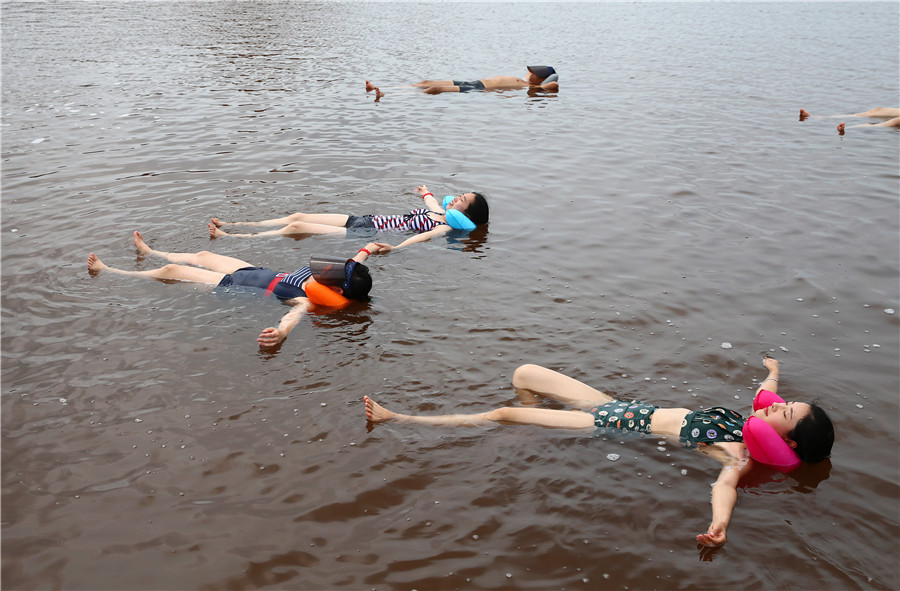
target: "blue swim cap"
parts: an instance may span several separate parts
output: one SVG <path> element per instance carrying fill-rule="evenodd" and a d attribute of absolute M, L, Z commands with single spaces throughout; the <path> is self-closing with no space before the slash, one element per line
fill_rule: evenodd
<path fill-rule="evenodd" d="M 476 225 L 463 213 L 455 209 L 446 209 L 455 197 L 451 195 L 446 195 L 443 200 L 442 205 L 445 210 L 445 219 L 450 227 L 459 230 L 470 231 L 475 229 Z"/>
<path fill-rule="evenodd" d="M 528 70 L 539 78 L 544 79 L 555 73 L 555 69 L 550 66 L 527 66 Z"/>

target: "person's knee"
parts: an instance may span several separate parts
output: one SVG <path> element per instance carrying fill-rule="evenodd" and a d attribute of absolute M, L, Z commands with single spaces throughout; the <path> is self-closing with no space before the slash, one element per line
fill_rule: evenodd
<path fill-rule="evenodd" d="M 213 253 L 210 251 L 200 251 L 196 253 L 198 257 L 204 258 L 206 257 L 213 256 Z"/>
<path fill-rule="evenodd" d="M 296 212 L 298 213 L 291 214 L 288 218 L 290 222 L 294 222 L 303 221 L 305 218 L 306 214 L 305 214 L 301 212 Z"/>
<path fill-rule="evenodd" d="M 160 268 L 159 271 L 160 275 L 164 277 L 177 277 L 179 272 L 183 268 L 181 265 L 173 263 L 169 263 Z"/>
<path fill-rule="evenodd" d="M 500 407 L 502 408 L 495 409 L 486 413 L 485 416 L 488 420 L 499 422 L 506 421 L 510 421 L 512 417 L 511 416 L 513 409 L 509 407 Z"/>
<path fill-rule="evenodd" d="M 513 376 L 512 382 L 514 387 L 527 388 L 528 384 L 539 371 L 543 369 L 539 366 L 532 364 L 524 364 L 516 369 Z"/>
<path fill-rule="evenodd" d="M 293 221 L 286 226 L 285 230 L 290 233 L 299 233 L 303 231 L 305 227 L 305 222 L 299 221 Z"/>

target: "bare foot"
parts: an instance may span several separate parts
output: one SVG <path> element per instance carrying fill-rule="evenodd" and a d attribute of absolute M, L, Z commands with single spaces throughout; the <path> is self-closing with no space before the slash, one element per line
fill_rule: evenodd
<path fill-rule="evenodd" d="M 88 267 L 89 273 L 93 275 L 98 273 L 102 270 L 108 268 L 94 253 L 90 253 L 88 259 Z"/>
<path fill-rule="evenodd" d="M 212 239 L 223 236 L 227 236 L 227 233 L 221 230 L 213 223 L 209 223 L 208 225 L 210 237 Z"/>
<path fill-rule="evenodd" d="M 366 80 L 366 91 L 367 93 L 372 91 L 373 90 L 377 90 L 377 87 L 371 84 L 369 80 Z"/>
<path fill-rule="evenodd" d="M 376 93 L 376 97 L 374 101 L 375 102 L 379 102 L 381 98 L 385 96 L 385 94 L 376 87 L 375 89 Z"/>
<path fill-rule="evenodd" d="M 370 421 L 376 423 L 385 422 L 395 418 L 396 414 L 381 406 L 367 396 L 364 396 L 366 418 Z"/>
<path fill-rule="evenodd" d="M 837 125 L 837 130 L 839 134 L 840 135 L 844 135 L 845 131 L 845 124 L 846 123 L 842 122 Z"/>
<path fill-rule="evenodd" d="M 152 249 L 146 244 L 140 232 L 136 231 L 134 233 L 134 245 L 142 255 L 146 255 L 151 253 Z"/>
<path fill-rule="evenodd" d="M 212 219 L 211 217 L 211 223 L 217 227 L 220 227 L 225 224 L 217 218 L 213 217 Z"/>
<path fill-rule="evenodd" d="M 805 121 L 810 115 L 810 113 L 804 109 L 801 108 L 800 113 L 799 120 L 801 121 Z"/>

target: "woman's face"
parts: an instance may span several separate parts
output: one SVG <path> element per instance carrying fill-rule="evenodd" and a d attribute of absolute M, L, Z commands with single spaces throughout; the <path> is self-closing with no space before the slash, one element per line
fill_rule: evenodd
<path fill-rule="evenodd" d="M 754 412 L 754 416 L 763 420 L 773 427 L 778 434 L 784 439 L 787 439 L 787 435 L 794 429 L 799 421 L 807 416 L 810 412 L 811 408 L 809 404 L 800 402 L 780 402 Z"/>
<path fill-rule="evenodd" d="M 475 199 L 475 193 L 465 193 L 455 197 L 448 206 L 447 209 L 454 209 L 462 213 L 466 212 L 469 206 Z"/>

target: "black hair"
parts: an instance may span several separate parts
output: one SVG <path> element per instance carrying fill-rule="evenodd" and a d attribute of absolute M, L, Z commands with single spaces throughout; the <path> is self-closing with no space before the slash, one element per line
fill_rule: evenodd
<path fill-rule="evenodd" d="M 357 263 L 352 272 L 349 281 L 349 285 L 343 294 L 347 298 L 360 301 L 367 301 L 372 285 L 372 279 L 369 272 L 368 267 L 361 263 Z"/>
<path fill-rule="evenodd" d="M 825 410 L 816 404 L 812 402 L 809 414 L 798 422 L 794 429 L 788 434 L 788 438 L 796 442 L 797 446 L 795 450 L 801 460 L 807 462 L 819 462 L 830 456 L 834 440 L 834 427 Z"/>
<path fill-rule="evenodd" d="M 489 218 L 489 209 L 487 201 L 483 195 L 473 191 L 474 198 L 464 213 L 476 226 L 486 224 Z"/>

